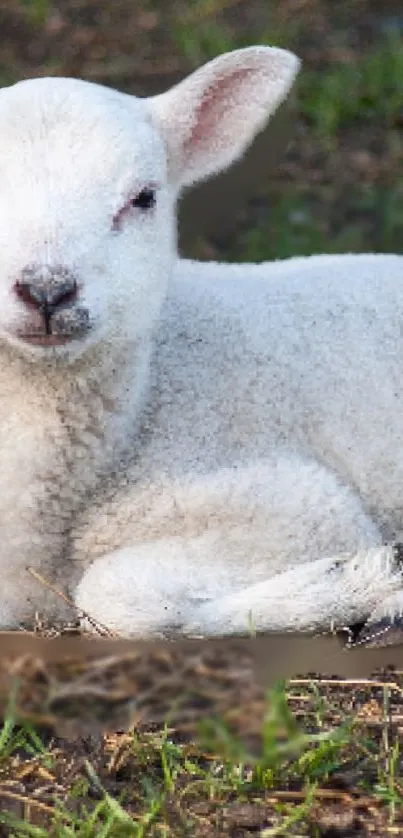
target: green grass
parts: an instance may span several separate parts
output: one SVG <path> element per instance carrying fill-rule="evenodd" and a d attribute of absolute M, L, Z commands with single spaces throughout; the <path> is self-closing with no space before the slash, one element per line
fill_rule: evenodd
<path fill-rule="evenodd" d="M 45 23 L 52 7 L 50 0 L 20 0 L 22 6 L 25 6 L 33 23 L 37 25 L 40 25 Z"/>
<path fill-rule="evenodd" d="M 304 126 L 304 140 L 310 144 L 312 163 L 319 158 L 324 180 L 311 184 L 307 176 L 305 183 L 302 165 L 296 180 L 277 179 L 261 191 L 261 208 L 259 213 L 250 212 L 245 225 L 240 224 L 230 240 L 223 243 L 218 239 L 219 256 L 238 261 L 254 261 L 323 252 L 354 252 L 361 251 L 402 252 L 403 198 L 403 142 L 401 128 L 403 109 L 403 39 L 401 30 L 388 24 L 379 28 L 379 37 L 362 49 L 347 48 L 341 51 L 341 58 L 328 57 L 320 67 L 311 68 L 308 60 L 304 62 L 291 109 L 294 126 Z M 232 30 L 221 11 L 228 5 L 217 0 L 189 4 L 188 14 L 174 22 L 173 37 L 176 47 L 195 66 L 223 51 L 257 42 L 293 48 L 304 57 L 305 45 L 309 32 L 302 16 L 284 20 L 269 6 L 265 26 L 255 31 Z M 334 170 L 328 175 L 327 170 L 336 154 L 340 159 L 341 173 L 357 148 L 374 154 L 374 174 L 363 178 L 362 171 L 352 172 L 343 191 Z M 335 30 L 334 45 L 344 47 L 349 33 Z"/>
<path fill-rule="evenodd" d="M 338 217 L 338 196 L 334 196 L 334 205 L 330 196 L 325 208 L 315 200 L 314 192 L 307 190 L 300 191 L 289 187 L 277 192 L 271 190 L 264 199 L 264 210 L 258 214 L 255 223 L 244 229 L 240 226 L 238 238 L 228 243 L 227 258 L 234 261 L 257 261 L 285 258 L 295 255 L 310 255 L 314 253 L 335 253 L 369 251 L 378 252 L 402 252 L 403 206 L 403 182 L 398 182 L 395 188 L 388 189 L 383 186 L 357 184 L 345 198 L 346 221 Z"/>
<path fill-rule="evenodd" d="M 19 818 L 3 810 L 0 814 L 0 822 L 14 838 L 124 838 L 197 836 L 205 811 L 217 818 L 234 803 L 245 806 L 267 806 L 267 800 L 271 800 L 269 824 L 259 831 L 260 838 L 284 835 L 321 835 L 312 829 L 321 799 L 327 807 L 326 788 L 332 788 L 332 778 L 359 766 L 362 778 L 355 788 L 355 795 L 362 795 L 363 807 L 383 807 L 386 824 L 393 828 L 403 804 L 403 778 L 399 739 L 390 727 L 390 687 L 385 685 L 381 699 L 381 741 L 374 741 L 367 729 L 358 726 L 354 712 L 340 720 L 339 705 L 321 694 L 320 683 L 313 681 L 307 688 L 306 724 L 297 723 L 292 710 L 293 692 L 280 685 L 268 693 L 266 714 L 262 732 L 262 749 L 259 757 L 250 755 L 222 721 L 206 720 L 200 729 L 196 745 L 180 744 L 171 738 L 167 729 L 150 734 L 132 734 L 126 743 L 125 757 L 116 772 L 127 771 L 127 782 L 118 794 L 111 793 L 89 759 L 77 760 L 77 768 L 61 793 L 44 805 L 40 793 L 20 794 L 34 818 Z M 11 714 L 0 732 L 0 796 L 4 786 L 4 779 L 19 772 L 18 763 L 23 749 L 25 763 L 30 760 L 37 766 L 44 765 L 49 773 L 56 769 L 60 754 L 47 748 L 31 726 L 17 728 Z"/>
<path fill-rule="evenodd" d="M 298 109 L 300 114 L 308 123 L 319 140 L 331 150 L 340 142 L 340 133 L 342 129 L 377 125 L 377 129 L 385 134 L 390 130 L 397 130 L 403 111 L 403 40 L 399 32 L 391 32 L 384 35 L 377 45 L 350 63 L 336 63 L 322 72 L 307 71 L 303 73 L 300 80 Z"/>
<path fill-rule="evenodd" d="M 403 252 L 403 141 L 401 127 L 403 108 L 403 39 L 397 34 L 387 36 L 378 44 L 351 64 L 332 65 L 321 72 L 308 70 L 301 75 L 293 108 L 295 123 L 304 124 L 311 148 L 312 158 L 322 160 L 323 183 L 297 181 L 269 184 L 266 192 L 261 195 L 261 211 L 252 216 L 255 220 L 239 231 L 228 247 L 228 257 L 236 261 L 247 260 L 255 261 L 324 252 L 357 252 L 362 251 Z M 360 171 L 354 180 L 347 179 L 343 171 L 344 160 L 348 166 L 357 147 L 372 150 L 371 145 L 382 149 L 374 154 L 374 176 L 363 178 Z M 340 180 L 333 174 L 327 177 L 326 169 L 333 159 L 340 159 Z"/>
<path fill-rule="evenodd" d="M 216 18 L 217 12 L 223 5 L 215 0 L 193 0 L 184 13 L 174 18 L 171 33 L 172 40 L 177 50 L 195 67 L 223 52 L 229 51 L 234 48 L 234 37 L 230 27 L 223 21 Z"/>

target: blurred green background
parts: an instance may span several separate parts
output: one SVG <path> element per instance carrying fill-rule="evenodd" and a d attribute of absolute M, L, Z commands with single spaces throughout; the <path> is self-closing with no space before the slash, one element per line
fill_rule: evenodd
<path fill-rule="evenodd" d="M 205 61 L 228 49 L 262 42 L 292 49 L 303 59 L 303 69 L 294 92 L 239 167 L 184 197 L 181 215 L 181 252 L 202 258 L 256 260 L 325 251 L 403 251 L 403 3 L 386 0 L 198 0 L 170 2 L 166 0 L 53 0 L 2 0 L 0 11 L 0 83 L 6 85 L 24 77 L 47 74 L 79 76 L 141 95 L 161 91 Z"/>

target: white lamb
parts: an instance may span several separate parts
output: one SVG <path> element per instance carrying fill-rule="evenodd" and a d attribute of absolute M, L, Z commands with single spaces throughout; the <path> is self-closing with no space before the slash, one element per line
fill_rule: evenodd
<path fill-rule="evenodd" d="M 120 634 L 135 636 L 246 633 L 252 625 L 256 630 L 310 630 L 368 621 L 363 633 L 399 622 L 403 608 L 401 552 L 393 543 L 401 529 L 403 495 L 403 258 L 392 255 L 319 256 L 258 265 L 203 264 L 178 259 L 176 251 L 175 204 L 180 188 L 228 166 L 245 148 L 288 92 L 298 69 L 298 59 L 287 51 L 258 46 L 223 55 L 165 94 L 142 100 L 81 81 L 57 78 L 26 81 L 0 91 L 0 394 L 1 471 L 0 626 L 13 628 L 40 614 L 64 620 L 63 601 L 33 576 L 29 567 L 74 597 L 78 606 Z"/>

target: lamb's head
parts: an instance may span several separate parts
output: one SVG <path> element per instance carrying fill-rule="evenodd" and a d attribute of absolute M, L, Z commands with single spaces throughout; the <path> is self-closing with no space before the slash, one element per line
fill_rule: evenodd
<path fill-rule="evenodd" d="M 254 47 L 226 54 L 206 65 L 168 92 L 144 100 L 75 79 L 51 78 L 24 81 L 0 91 L 0 339 L 17 350 L 34 358 L 75 358 L 94 344 L 137 340 L 152 332 L 176 255 L 175 202 L 181 188 L 225 168 L 242 153 L 289 90 L 298 69 L 298 59 L 288 51 L 265 47 Z"/>

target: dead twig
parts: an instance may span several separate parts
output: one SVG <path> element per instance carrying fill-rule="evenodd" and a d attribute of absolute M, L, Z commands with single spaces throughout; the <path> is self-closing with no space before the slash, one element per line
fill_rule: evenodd
<path fill-rule="evenodd" d="M 51 591 L 76 611 L 78 618 L 87 620 L 100 636 L 117 637 L 115 633 L 102 624 L 92 618 L 91 615 L 81 609 L 79 609 L 72 599 L 59 589 L 32 567 L 28 567 L 28 571 L 38 582 Z"/>

